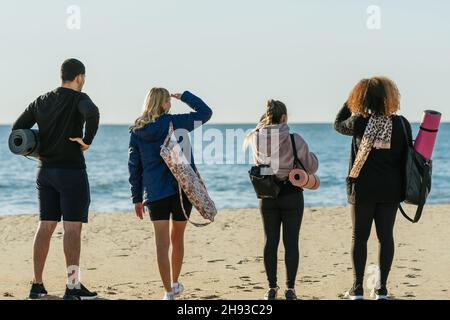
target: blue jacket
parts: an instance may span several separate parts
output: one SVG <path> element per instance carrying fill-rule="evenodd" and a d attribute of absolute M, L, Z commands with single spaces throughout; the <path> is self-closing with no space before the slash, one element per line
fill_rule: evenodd
<path fill-rule="evenodd" d="M 160 155 L 160 151 L 169 130 L 169 123 L 172 122 L 175 130 L 180 129 L 184 129 L 190 132 L 195 129 L 194 125 L 198 122 L 202 124 L 206 123 L 212 116 L 212 111 L 202 100 L 191 93 L 187 91 L 182 94 L 181 100 L 190 106 L 195 111 L 187 114 L 180 114 L 174 115 L 170 114 L 162 115 L 156 122 L 148 124 L 144 128 L 131 131 L 129 150 L 129 160 L 128 165 L 129 171 L 132 197 L 133 203 L 147 202 L 151 202 L 163 199 L 174 195 L 178 193 L 178 187 L 177 182 Z M 191 162 L 194 168 L 196 168 L 192 157 Z"/>

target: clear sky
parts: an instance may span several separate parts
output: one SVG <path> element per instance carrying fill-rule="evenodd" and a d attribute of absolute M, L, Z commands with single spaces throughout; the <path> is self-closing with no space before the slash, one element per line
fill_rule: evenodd
<path fill-rule="evenodd" d="M 145 93 L 153 86 L 164 86 L 172 92 L 189 90 L 205 99 L 214 109 L 214 123 L 255 122 L 263 112 L 267 98 L 281 99 L 288 105 L 291 122 L 331 122 L 353 86 L 361 78 L 374 75 L 387 75 L 396 81 L 402 93 L 402 113 L 413 121 L 420 120 L 423 109 L 434 108 L 443 112 L 445 121 L 450 121 L 450 0 L 418 1 L 364 0 L 328 1 L 270 0 L 162 0 L 158 1 L 130 0 L 125 1 L 87 0 L 1 0 L 0 7 L 0 123 L 11 123 L 33 99 L 59 85 L 59 66 L 66 57 L 77 57 L 87 65 L 87 83 L 85 90 L 101 109 L 102 123 L 130 123 L 140 114 Z M 67 7 L 77 5 L 81 10 L 81 30 L 72 30 L 67 27 Z M 369 5 L 377 5 L 381 10 L 381 30 L 370 30 L 367 26 Z M 189 110 L 180 104 L 174 104 L 174 113 Z"/>

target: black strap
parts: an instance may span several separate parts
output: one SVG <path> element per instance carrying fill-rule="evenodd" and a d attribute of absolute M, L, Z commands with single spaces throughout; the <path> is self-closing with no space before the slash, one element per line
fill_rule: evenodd
<path fill-rule="evenodd" d="M 425 128 L 422 126 L 419 128 L 423 131 L 431 133 L 436 133 L 440 130 L 436 129 L 429 129 Z"/>
<path fill-rule="evenodd" d="M 299 164 L 306 173 L 307 171 L 306 169 L 298 157 L 294 134 L 291 134 L 290 137 L 291 137 L 291 141 L 293 149 L 294 161 L 294 167 L 295 167 Z"/>
<path fill-rule="evenodd" d="M 423 211 L 425 204 L 425 200 L 424 203 L 419 204 L 415 215 L 414 219 L 410 218 L 406 213 L 402 206 L 400 204 L 399 208 L 403 216 L 409 221 L 413 223 L 416 223 L 420 221 Z M 420 195 L 420 199 L 424 199 L 425 197 L 426 189 L 429 182 L 429 172 L 430 168 L 429 165 L 426 165 L 422 177 L 422 183 Z M 400 121 L 401 121 L 405 137 L 405 139 L 409 148 L 413 148 L 413 142 L 412 140 L 410 141 L 409 137 L 403 117 L 400 116 Z"/>
<path fill-rule="evenodd" d="M 413 219 L 408 216 L 403 208 L 400 203 L 399 208 L 403 216 L 409 221 L 413 223 L 417 223 L 420 221 L 423 211 L 425 205 L 425 201 L 419 205 L 416 212 L 414 219 Z M 422 182 L 420 199 L 424 199 L 425 197 L 426 189 L 429 182 L 429 171 L 430 167 L 427 165 L 424 171 L 424 174 Z"/>
<path fill-rule="evenodd" d="M 405 123 L 402 116 L 399 116 L 400 120 L 401 121 L 404 134 L 406 142 L 408 146 L 413 147 L 413 141 L 411 140 L 410 142 L 409 137 L 409 136 L 407 131 Z"/>

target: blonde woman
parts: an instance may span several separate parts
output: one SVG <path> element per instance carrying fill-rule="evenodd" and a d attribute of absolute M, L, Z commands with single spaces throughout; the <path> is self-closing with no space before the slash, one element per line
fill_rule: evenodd
<path fill-rule="evenodd" d="M 174 300 L 176 296 L 182 293 L 184 288 L 179 281 L 184 255 L 184 234 L 187 222 L 183 210 L 189 216 L 192 209 L 192 205 L 183 193 L 183 207 L 181 203 L 177 182 L 160 155 L 160 147 L 168 134 L 169 124 L 173 124 L 175 130 L 193 131 L 196 125 L 205 123 L 212 117 L 212 110 L 199 98 L 187 91 L 182 94 L 171 94 L 164 88 L 153 88 L 147 95 L 144 105 L 144 111 L 131 128 L 131 134 L 129 150 L 129 169 L 132 198 L 134 204 L 137 217 L 142 220 L 144 215 L 144 205 L 148 210 L 154 226 L 158 265 L 160 274 L 165 290 L 164 300 Z M 171 98 L 185 102 L 194 112 L 174 115 L 169 113 L 171 106 Z M 170 244 L 172 247 L 172 254 L 170 262 L 169 255 Z M 192 158 L 191 163 L 195 170 L 195 165 Z M 170 220 L 172 220 L 172 227 L 170 231 Z"/>

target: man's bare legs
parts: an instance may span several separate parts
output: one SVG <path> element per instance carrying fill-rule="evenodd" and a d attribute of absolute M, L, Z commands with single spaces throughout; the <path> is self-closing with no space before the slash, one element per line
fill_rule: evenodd
<path fill-rule="evenodd" d="M 38 229 L 35 235 L 33 249 L 33 256 L 34 274 L 33 283 L 42 284 L 43 282 L 43 273 L 50 246 L 50 242 L 53 234 L 58 222 L 54 221 L 41 221 L 39 224 Z"/>
<path fill-rule="evenodd" d="M 82 222 L 64 222 L 64 238 L 63 243 L 67 269 L 68 271 L 68 283 L 78 288 L 80 281 L 79 276 L 80 255 L 81 251 L 81 240 Z M 69 274 L 71 272 L 73 274 Z"/>

